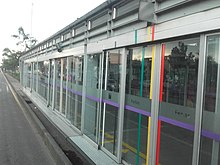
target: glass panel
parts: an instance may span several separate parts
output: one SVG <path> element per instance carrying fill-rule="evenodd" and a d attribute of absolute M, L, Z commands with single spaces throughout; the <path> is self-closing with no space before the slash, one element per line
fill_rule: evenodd
<path fill-rule="evenodd" d="M 220 64 L 220 35 L 215 35 L 207 37 L 206 54 L 206 58 L 207 62 L 206 69 L 205 92 L 204 99 L 203 116 L 202 131 L 201 140 L 200 155 L 200 159 L 199 164 L 202 165 L 210 164 L 211 165 L 220 165 L 220 153 L 219 151 L 220 131 L 219 127 L 220 123 L 220 82 Z"/>
<path fill-rule="evenodd" d="M 61 59 L 56 59 L 55 62 L 56 68 L 55 73 L 56 71 L 55 78 L 55 109 L 59 111 L 60 107 L 60 87 L 61 83 L 60 85 L 61 77 Z"/>
<path fill-rule="evenodd" d="M 161 137 L 160 146 L 161 147 L 156 150 L 160 150 L 160 154 L 159 163 L 165 165 L 175 164 L 182 165 L 191 164 L 192 160 L 193 141 L 193 137 L 194 133 L 193 130 L 195 119 L 196 92 L 197 90 L 198 65 L 199 55 L 199 37 L 194 39 L 184 40 L 165 43 L 164 66 L 164 76 L 162 96 L 162 101 L 160 104 L 159 118 L 162 122 L 161 123 L 161 128 L 158 133 Z"/>
<path fill-rule="evenodd" d="M 37 91 L 37 71 L 38 73 L 37 67 L 37 63 L 33 63 L 33 70 L 34 68 L 33 74 L 34 72 L 33 79 L 33 87 L 34 91 Z"/>
<path fill-rule="evenodd" d="M 49 101 L 49 105 L 52 105 L 53 95 L 53 86 L 54 72 L 54 60 L 50 60 L 50 77 L 49 88 L 50 86 L 49 91 L 49 97 L 50 97 Z"/>
<path fill-rule="evenodd" d="M 120 50 L 112 50 L 108 52 L 105 56 L 103 71 L 103 89 L 104 87 L 103 94 L 103 98 L 104 102 L 108 102 L 103 104 L 102 110 L 104 111 L 103 115 L 104 127 L 104 131 L 103 130 L 100 132 L 104 132 L 103 136 L 103 146 L 109 151 L 116 156 L 118 151 L 117 150 L 117 146 L 118 126 L 118 112 L 120 100 L 119 99 L 120 80 L 121 72 L 121 54 L 122 50 L 118 49 Z"/>
<path fill-rule="evenodd" d="M 149 98 L 150 92 L 151 69 L 152 55 L 152 47 L 151 46 L 147 47 L 143 47 L 131 48 L 130 47 L 129 52 L 127 59 L 127 63 L 126 90 L 124 119 L 123 138 L 123 143 L 122 158 L 129 164 L 146 164 L 146 154 L 147 146 L 148 128 L 147 129 L 148 122 L 148 117 L 146 116 L 146 112 L 143 116 L 144 111 L 150 112 L 151 107 Z"/>
<path fill-rule="evenodd" d="M 42 62 L 38 62 L 38 93 L 45 99 L 47 99 L 47 95 L 48 81 L 48 73 L 49 65 L 49 61 L 46 61 Z"/>
<path fill-rule="evenodd" d="M 69 61 L 69 65 L 68 80 L 69 81 L 67 91 L 68 89 L 67 100 L 67 117 L 73 125 L 77 127 L 79 130 L 81 127 L 81 121 L 82 103 L 82 93 L 83 75 L 83 56 L 80 56 L 76 57 L 70 57 L 68 61 Z"/>
<path fill-rule="evenodd" d="M 98 89 L 99 85 L 100 65 L 100 54 L 96 54 L 92 55 L 88 55 L 87 58 L 87 70 L 86 89 L 86 93 L 85 112 L 84 129 L 84 133 L 90 138 L 97 143 L 98 143 L 98 118 L 98 110 L 99 106 L 100 90 Z"/>
<path fill-rule="evenodd" d="M 118 107 L 110 106 L 112 105 L 105 104 L 105 129 L 104 140 L 104 144 L 103 146 L 110 152 L 115 155 L 117 155 L 117 146 L 118 128 Z"/>
<path fill-rule="evenodd" d="M 62 113 L 65 114 L 65 110 L 66 106 L 65 108 L 66 104 L 66 87 L 67 73 L 67 58 L 62 59 L 63 61 L 63 63 L 62 67 L 63 71 L 62 80 L 63 78 L 62 83 L 62 96 L 63 94 L 62 99 Z"/>
<path fill-rule="evenodd" d="M 29 63 L 27 67 L 29 67 L 26 69 L 28 69 L 27 82 L 27 87 L 29 87 L 30 89 L 31 85 L 31 78 L 32 74 L 30 73 L 32 73 L 31 68 L 31 64 Z"/>

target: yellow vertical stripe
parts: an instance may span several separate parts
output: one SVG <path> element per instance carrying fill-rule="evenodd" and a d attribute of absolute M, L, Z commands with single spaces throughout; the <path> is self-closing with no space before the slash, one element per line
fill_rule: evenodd
<path fill-rule="evenodd" d="M 147 150 L 146 161 L 146 165 L 148 165 L 149 156 L 150 148 L 150 133 L 151 121 L 151 117 L 149 117 L 148 120 L 148 133 L 147 146 Z"/>
<path fill-rule="evenodd" d="M 147 27 L 147 41 L 150 41 L 151 39 L 151 26 Z"/>
<path fill-rule="evenodd" d="M 150 91 L 150 98 L 152 101 L 152 95 L 153 83 L 154 67 L 154 62 L 155 50 L 155 46 L 153 46 L 152 49 L 152 59 L 151 72 L 151 76 Z M 151 117 L 149 117 L 148 120 L 148 132 L 147 147 L 146 161 L 146 165 L 148 165 L 149 158 L 150 148 L 150 138 L 151 128 L 150 130 L 151 124 Z"/>

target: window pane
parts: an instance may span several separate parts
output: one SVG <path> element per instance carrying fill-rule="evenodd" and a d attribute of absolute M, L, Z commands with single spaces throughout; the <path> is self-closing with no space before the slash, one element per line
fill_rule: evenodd
<path fill-rule="evenodd" d="M 122 158 L 129 164 L 146 164 L 147 147 L 148 127 L 148 117 L 145 112 L 150 112 L 151 107 L 150 102 L 151 102 L 149 98 L 150 92 L 151 69 L 152 53 L 152 45 L 147 47 L 142 47 L 130 48 L 127 58 L 127 67 L 126 74 L 127 72 L 126 81 L 126 86 L 125 107 L 124 116 L 123 139 L 123 143 Z"/>
<path fill-rule="evenodd" d="M 219 143 L 220 139 L 220 131 L 219 127 L 220 123 L 220 82 L 220 66 L 219 68 L 220 60 L 220 36 L 218 35 L 215 35 L 207 37 L 206 54 L 206 58 L 207 62 L 206 67 L 205 93 L 204 98 L 203 116 L 202 131 L 201 140 L 200 155 L 200 159 L 199 164 L 202 165 L 210 164 L 213 165 L 220 165 L 220 156 L 219 158 L 220 153 L 219 149 L 220 149 Z"/>
<path fill-rule="evenodd" d="M 98 89 L 99 85 L 100 65 L 100 61 L 101 55 L 99 54 L 96 54 L 92 55 L 88 55 L 87 58 L 87 69 L 86 88 L 86 95 L 85 110 L 85 114 L 84 133 L 90 138 L 97 143 L 98 143 L 98 118 L 99 102 L 100 94 L 100 90 Z"/>
<path fill-rule="evenodd" d="M 193 130 L 195 122 L 195 110 L 196 102 L 197 82 L 198 72 L 199 50 L 199 37 L 194 39 L 190 39 L 165 43 L 165 48 L 164 69 L 164 76 L 162 97 L 162 102 L 160 103 L 159 120 L 162 120 L 161 125 L 160 134 L 161 138 L 160 145 L 160 154 L 159 163 L 165 165 L 175 164 L 182 165 L 191 164 L 192 160 L 193 142 L 194 134 Z"/>

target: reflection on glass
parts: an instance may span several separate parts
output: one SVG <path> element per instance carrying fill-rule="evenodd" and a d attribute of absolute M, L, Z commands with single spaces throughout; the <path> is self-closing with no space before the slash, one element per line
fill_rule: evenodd
<path fill-rule="evenodd" d="M 31 64 L 29 64 L 31 63 L 27 64 L 27 69 L 28 73 L 26 79 L 27 77 L 27 87 L 29 87 L 30 89 L 31 85 Z"/>
<path fill-rule="evenodd" d="M 120 50 L 111 50 L 113 51 L 109 52 L 108 58 L 107 71 L 107 90 L 110 91 L 119 92 L 120 83 L 120 79 L 121 63 L 121 54 Z M 105 71 L 104 69 L 104 73 L 105 75 Z M 104 75 L 103 78 L 105 77 Z"/>
<path fill-rule="evenodd" d="M 81 128 L 81 120 L 82 102 L 82 91 L 83 73 L 83 57 L 81 56 L 74 57 L 76 56 L 72 57 L 69 57 L 68 61 L 69 63 L 69 70 L 67 78 L 68 78 L 68 86 L 67 91 L 68 89 L 67 98 L 67 119 L 69 119 L 71 123 L 79 129 Z"/>
<path fill-rule="evenodd" d="M 110 105 L 106 104 L 105 109 L 105 127 L 104 142 L 103 146 L 110 152 L 115 155 L 117 155 L 117 149 L 118 127 L 118 108 Z"/>
<path fill-rule="evenodd" d="M 55 78 L 55 109 L 59 111 L 60 105 L 60 89 L 61 73 L 61 59 L 56 59 L 55 62 L 56 68 L 55 73 L 56 71 Z"/>
<path fill-rule="evenodd" d="M 136 108 L 140 108 L 140 104 L 142 104 L 143 99 L 140 97 L 145 97 L 149 99 L 150 91 L 151 70 L 152 52 L 152 47 L 150 46 L 148 47 L 138 47 L 129 49 L 129 53 L 127 57 L 127 67 L 126 74 L 127 72 L 126 81 L 126 91 L 125 104 Z M 126 152 L 122 152 L 122 158 L 129 164 L 146 164 L 146 160 L 147 138 L 147 125 L 148 117 L 125 109 L 124 116 L 123 139 L 123 148 Z M 143 110 L 151 107 L 143 106 Z M 144 99 L 144 104 L 146 101 Z M 134 102 L 137 103 L 138 104 L 134 104 Z"/>
<path fill-rule="evenodd" d="M 104 93 L 108 94 L 108 98 L 103 99 L 107 99 L 111 102 L 113 98 L 112 99 L 112 95 L 114 95 L 114 99 L 118 99 L 117 98 L 119 94 L 120 85 L 121 67 L 121 54 L 122 50 L 120 49 L 116 49 L 118 50 L 112 50 L 105 54 L 103 72 L 104 76 L 103 77 L 103 93 Z M 103 146 L 114 155 L 117 155 L 117 146 L 118 126 L 118 107 L 117 107 L 104 103 L 102 107 L 103 113 L 103 119 L 104 123 L 103 127 L 104 129 L 103 142 Z M 120 100 L 118 100 L 119 104 Z"/>
<path fill-rule="evenodd" d="M 140 126 L 141 126 L 140 131 L 141 132 L 140 135 L 141 135 L 140 140 L 140 150 L 137 156 L 138 148 L 138 130 L 139 118 L 139 114 L 137 113 L 126 110 L 125 109 L 124 123 L 123 140 L 122 149 L 126 152 L 122 152 L 122 158 L 129 164 L 136 164 L 138 158 L 138 164 L 146 164 L 147 141 L 148 133 L 147 125 L 148 121 L 148 117 L 142 115 L 141 117 L 141 121 Z"/>
<path fill-rule="evenodd" d="M 198 68 L 199 46 L 199 39 L 192 39 L 194 40 L 189 40 L 181 41 L 166 43 L 165 48 L 166 48 L 165 52 L 164 73 L 163 99 L 163 101 L 175 104 L 187 106 L 191 107 L 195 107 L 196 97 L 197 82 Z"/>
<path fill-rule="evenodd" d="M 33 70 L 34 68 L 33 72 L 34 76 L 33 74 L 33 87 L 34 91 L 37 91 L 37 71 L 38 73 L 37 68 L 37 63 L 35 63 L 37 62 L 33 63 L 33 67 L 34 65 Z"/>
<path fill-rule="evenodd" d="M 210 164 L 211 165 L 220 165 L 220 148 L 219 141 L 220 131 L 219 127 L 220 123 L 220 82 L 219 84 L 220 76 L 220 44 L 220 36 L 218 35 L 214 35 L 212 36 L 208 36 L 207 38 L 206 53 L 206 73 L 204 102 L 203 113 L 203 117 L 202 130 L 203 134 L 201 136 L 200 159 L 199 164 L 202 165 Z M 206 134 L 203 133 L 206 132 Z"/>
<path fill-rule="evenodd" d="M 190 126 L 188 129 L 182 128 L 182 124 L 193 124 L 195 120 L 191 115 L 187 116 L 189 112 L 195 109 L 196 103 L 197 80 L 198 74 L 199 47 L 199 37 L 194 39 L 184 40 L 165 43 L 164 76 L 162 99 L 164 101 L 160 105 L 160 117 L 163 113 L 164 117 L 172 119 L 165 122 L 161 122 L 161 133 L 160 150 L 160 154 L 159 163 L 165 165 L 176 164 L 181 165 L 192 164 L 193 138 L 194 132 L 190 131 Z M 172 121 L 178 121 L 179 123 L 177 127 Z M 192 112 L 195 113 L 195 110 Z"/>
<path fill-rule="evenodd" d="M 96 98 L 99 98 L 100 90 L 98 89 L 99 85 L 100 61 L 100 54 L 96 54 L 92 55 L 88 55 L 87 58 L 87 69 L 86 88 L 86 97 L 93 96 Z M 90 138 L 97 143 L 98 143 L 98 115 L 99 102 L 94 101 L 88 98 L 85 102 L 85 106 L 84 133 L 86 135 Z"/>
<path fill-rule="evenodd" d="M 66 106 L 65 108 L 66 104 L 66 87 L 67 73 L 67 58 L 63 58 L 62 61 L 63 59 L 62 72 L 63 70 L 62 79 L 62 113 L 65 114 L 65 110 Z"/>
<path fill-rule="evenodd" d="M 53 92 L 53 86 L 54 72 L 54 61 L 52 60 L 50 60 L 50 73 L 49 88 L 49 98 L 50 96 L 49 101 L 49 105 L 52 106 Z"/>
<path fill-rule="evenodd" d="M 41 61 L 43 62 L 38 62 L 38 93 L 45 99 L 47 99 L 47 95 L 48 83 L 48 75 L 49 65 L 49 61 Z"/>

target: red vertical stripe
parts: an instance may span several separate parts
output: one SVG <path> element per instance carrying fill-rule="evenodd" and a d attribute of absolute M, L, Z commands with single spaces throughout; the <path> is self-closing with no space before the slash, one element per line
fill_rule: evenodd
<path fill-rule="evenodd" d="M 152 25 L 152 41 L 154 41 L 155 29 L 155 25 Z"/>
<path fill-rule="evenodd" d="M 165 49 L 165 44 L 162 44 L 161 60 L 161 68 L 160 83 L 160 91 L 159 98 L 159 102 L 162 102 L 163 85 L 164 77 L 164 65 Z M 158 120 L 158 126 L 157 139 L 157 143 L 156 158 L 156 165 L 159 165 L 159 159 L 160 151 L 160 147 L 161 131 L 161 122 L 162 121 Z"/>

